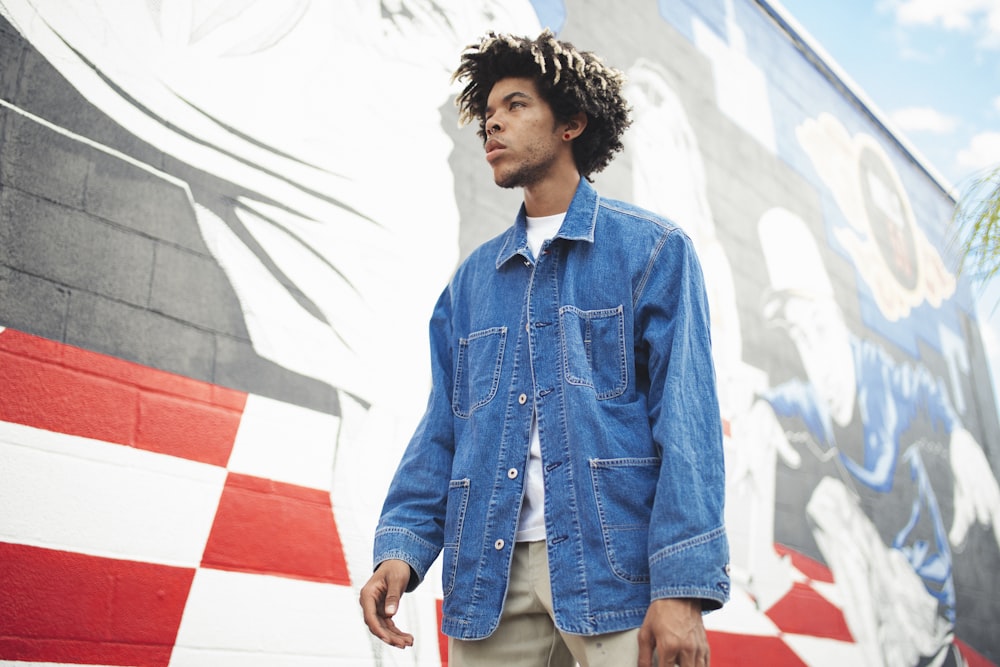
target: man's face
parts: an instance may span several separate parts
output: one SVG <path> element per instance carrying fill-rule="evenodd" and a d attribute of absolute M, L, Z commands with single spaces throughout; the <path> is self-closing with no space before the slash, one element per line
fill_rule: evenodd
<path fill-rule="evenodd" d="M 529 78 L 504 78 L 495 84 L 489 95 L 484 119 L 487 138 L 485 143 L 486 159 L 492 167 L 496 184 L 505 188 L 524 187 L 533 185 L 544 178 L 556 162 L 559 151 L 564 147 L 551 107 L 540 95 L 533 80 Z"/>

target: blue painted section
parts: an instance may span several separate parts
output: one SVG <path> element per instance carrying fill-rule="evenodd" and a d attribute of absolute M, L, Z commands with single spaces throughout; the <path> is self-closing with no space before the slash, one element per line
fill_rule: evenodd
<path fill-rule="evenodd" d="M 561 31 L 565 23 L 566 17 L 566 8 L 563 0 L 531 0 L 531 3 L 539 19 L 540 24 L 543 28 L 547 27 L 557 34 Z"/>

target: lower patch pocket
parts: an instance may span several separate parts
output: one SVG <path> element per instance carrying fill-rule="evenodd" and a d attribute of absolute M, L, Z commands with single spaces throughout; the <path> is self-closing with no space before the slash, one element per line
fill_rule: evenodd
<path fill-rule="evenodd" d="M 608 560 L 613 572 L 620 578 L 633 583 L 649 582 L 648 547 L 649 526 L 660 466 L 659 458 L 621 458 L 617 459 L 591 459 L 590 464 L 592 482 L 600 519 L 602 535 Z"/>
<path fill-rule="evenodd" d="M 444 541 L 442 556 L 442 582 L 443 594 L 446 598 L 453 590 L 457 574 L 459 549 L 469 496 L 470 486 L 470 479 L 451 480 L 449 487 L 446 509 Z"/>

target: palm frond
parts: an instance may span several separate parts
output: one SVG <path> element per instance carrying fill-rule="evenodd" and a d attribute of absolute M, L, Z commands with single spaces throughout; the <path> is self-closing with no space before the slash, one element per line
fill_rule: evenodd
<path fill-rule="evenodd" d="M 958 251 L 959 271 L 981 285 L 996 277 L 1000 267 L 1000 164 L 982 172 L 971 178 L 967 187 L 963 189 L 956 203 L 952 221 L 952 242 Z"/>

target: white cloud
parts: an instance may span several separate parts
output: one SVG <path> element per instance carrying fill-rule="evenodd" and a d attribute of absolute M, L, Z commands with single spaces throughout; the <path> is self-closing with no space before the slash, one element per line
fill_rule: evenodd
<path fill-rule="evenodd" d="M 958 124 L 958 118 L 944 114 L 932 108 L 926 107 L 907 107 L 895 111 L 890 114 L 890 120 L 900 129 L 906 132 L 927 132 L 937 134 L 948 134 L 954 131 Z"/>
<path fill-rule="evenodd" d="M 993 99 L 993 106 L 995 110 L 1000 111 L 1000 96 L 998 96 Z"/>
<path fill-rule="evenodd" d="M 973 136 L 967 148 L 960 150 L 955 160 L 960 167 L 972 170 L 979 170 L 997 166 L 1000 162 L 1000 132 L 983 132 Z"/>
<path fill-rule="evenodd" d="M 892 6 L 900 25 L 939 25 L 947 30 L 972 31 L 980 34 L 979 45 L 988 48 L 1000 48 L 1000 0 L 898 0 Z"/>

